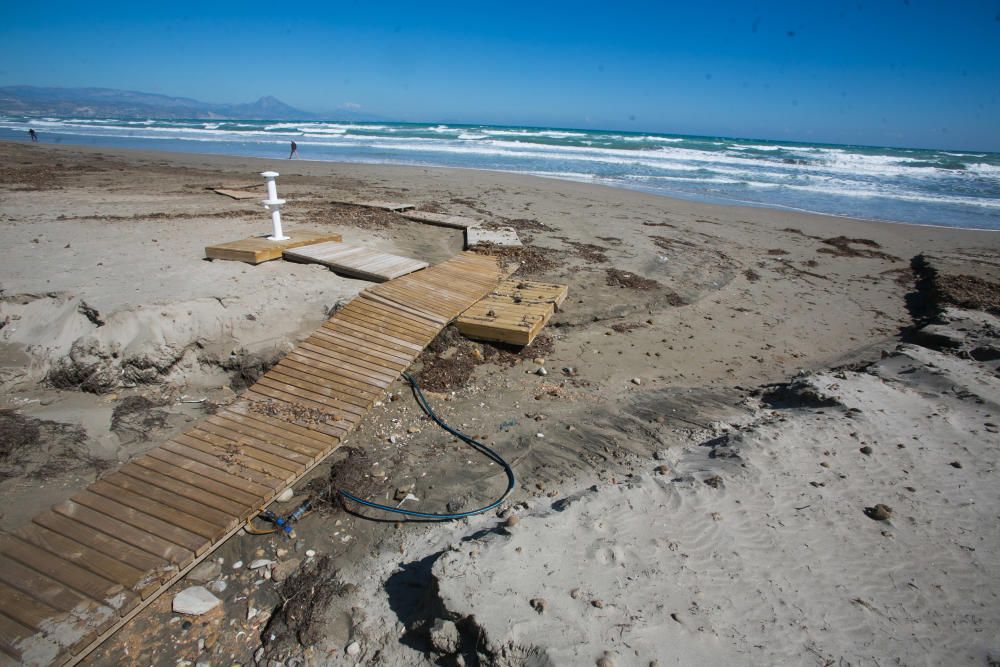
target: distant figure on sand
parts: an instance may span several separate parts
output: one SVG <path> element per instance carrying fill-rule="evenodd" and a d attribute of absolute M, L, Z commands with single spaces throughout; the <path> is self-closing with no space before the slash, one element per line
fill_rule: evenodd
<path fill-rule="evenodd" d="M 37 134 L 34 129 L 29 129 L 29 131 L 28 132 L 32 142 L 38 142 L 38 139 Z M 294 144 L 293 142 L 293 146 L 294 148 Z M 293 147 L 293 151 L 294 153 L 294 149 Z"/>
<path fill-rule="evenodd" d="M 297 146 L 296 142 L 292 141 L 291 142 L 291 151 L 288 159 L 292 159 L 293 157 L 297 156 Z"/>

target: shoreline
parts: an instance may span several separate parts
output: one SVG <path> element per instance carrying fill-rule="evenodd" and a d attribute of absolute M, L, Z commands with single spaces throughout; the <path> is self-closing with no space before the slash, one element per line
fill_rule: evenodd
<path fill-rule="evenodd" d="M 56 144 L 38 144 L 31 146 L 32 150 L 62 150 L 98 154 L 104 152 L 129 156 L 138 160 L 170 157 L 180 165 L 188 161 L 183 158 L 188 156 L 191 162 L 208 159 L 201 165 L 210 165 L 217 162 L 234 166 L 243 162 L 248 165 L 255 162 L 266 163 L 265 167 L 273 169 L 278 165 L 309 165 L 319 167 L 326 165 L 333 171 L 342 171 L 357 167 L 407 171 L 434 170 L 474 173 L 484 175 L 504 175 L 516 178 L 535 179 L 606 189 L 618 192 L 629 192 L 664 200 L 669 203 L 729 209 L 798 214 L 813 217 L 847 221 L 862 224 L 908 226 L 935 230 L 980 233 L 997 233 L 1000 229 L 962 227 L 874 218 L 862 218 L 854 216 L 821 212 L 781 205 L 745 202 L 724 203 L 659 193 L 648 189 L 581 180 L 510 170 L 455 166 L 441 166 L 371 161 L 345 161 L 298 158 L 294 160 L 278 157 L 262 157 L 212 153 L 94 146 L 90 145 L 60 143 Z M 0 139 L 0 146 L 26 146 L 27 142 Z M 321 175 L 314 171 L 308 174 L 300 173 L 296 175 Z M 249 178 L 257 177 L 254 172 Z"/>

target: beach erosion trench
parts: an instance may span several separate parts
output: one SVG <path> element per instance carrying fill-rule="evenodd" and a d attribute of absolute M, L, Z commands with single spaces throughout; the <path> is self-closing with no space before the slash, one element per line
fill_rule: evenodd
<path fill-rule="evenodd" d="M 293 349 L 234 402 L 179 435 L 99 479 L 69 499 L 34 517 L 32 522 L 0 540 L 0 665 L 74 665 L 183 577 L 279 495 L 332 453 L 390 386 L 447 324 L 496 288 L 502 277 L 498 258 L 465 252 L 432 267 L 365 289 Z"/>

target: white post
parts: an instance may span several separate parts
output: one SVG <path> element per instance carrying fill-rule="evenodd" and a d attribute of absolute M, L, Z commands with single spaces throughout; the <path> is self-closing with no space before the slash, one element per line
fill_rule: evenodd
<path fill-rule="evenodd" d="M 272 236 L 266 238 L 275 241 L 286 240 L 290 237 L 284 235 L 281 224 L 280 209 L 286 202 L 277 196 L 275 179 L 279 176 L 279 172 L 268 171 L 259 174 L 266 179 L 268 199 L 261 202 L 266 209 L 270 211 L 272 219 L 273 231 Z"/>

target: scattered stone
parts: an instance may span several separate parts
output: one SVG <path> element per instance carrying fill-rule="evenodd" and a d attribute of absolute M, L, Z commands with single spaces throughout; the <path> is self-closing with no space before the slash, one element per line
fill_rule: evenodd
<path fill-rule="evenodd" d="M 310 549 L 305 552 L 305 555 L 309 558 L 313 558 L 316 554 L 315 550 Z"/>
<path fill-rule="evenodd" d="M 596 608 L 604 608 L 604 602 L 599 599 L 595 599 L 591 601 L 591 605 Z"/>
<path fill-rule="evenodd" d="M 575 599 L 579 599 L 581 595 L 581 589 L 579 588 L 575 588 L 570 591 L 570 594 L 571 598 Z"/>
<path fill-rule="evenodd" d="M 916 492 L 917 489 L 915 487 L 909 486 L 905 486 L 904 488 L 908 491 L 912 493 L 912 492 Z"/>
<path fill-rule="evenodd" d="M 271 570 L 271 577 L 274 581 L 279 582 L 286 579 L 297 570 L 301 562 L 301 561 L 298 557 L 276 563 Z"/>
<path fill-rule="evenodd" d="M 665 465 L 658 465 L 654 470 L 657 474 L 662 475 L 667 475 L 671 472 L 669 466 Z"/>
<path fill-rule="evenodd" d="M 408 427 L 407 432 L 411 434 L 419 433 L 420 432 L 420 428 L 416 426 L 412 426 Z"/>
<path fill-rule="evenodd" d="M 214 593 L 221 594 L 226 590 L 227 586 L 227 582 L 223 579 L 219 579 L 208 584 L 208 588 Z"/>
<path fill-rule="evenodd" d="M 544 367 L 539 367 L 535 372 L 535 374 L 542 377 L 547 376 L 548 372 L 547 371 Z"/>
<path fill-rule="evenodd" d="M 722 484 L 722 479 L 719 475 L 715 475 L 710 477 L 703 480 L 704 484 L 705 484 L 713 488 L 719 488 Z"/>
<path fill-rule="evenodd" d="M 347 646 L 345 650 L 346 654 L 352 657 L 358 656 L 361 652 L 361 648 L 360 644 L 356 640 Z"/>
<path fill-rule="evenodd" d="M 256 559 L 250 563 L 249 568 L 251 570 L 255 570 L 260 568 L 269 567 L 273 565 L 275 561 L 268 559 Z"/>
<path fill-rule="evenodd" d="M 172 610 L 177 613 L 189 615 L 202 615 L 213 609 L 221 603 L 221 600 L 211 593 L 209 590 L 202 586 L 192 586 L 180 592 L 174 596 L 172 603 Z"/>
<path fill-rule="evenodd" d="M 236 560 L 232 565 L 232 569 L 237 570 L 242 568 L 243 566 L 243 561 L 241 560 Z"/>
<path fill-rule="evenodd" d="M 664 461 L 668 460 L 669 452 L 668 449 L 659 450 L 654 453 L 654 459 L 660 461 Z"/>
<path fill-rule="evenodd" d="M 601 657 L 595 663 L 597 667 L 615 667 L 615 663 L 611 656 L 606 654 Z"/>
<path fill-rule="evenodd" d="M 518 516 L 513 514 L 508 516 L 505 522 L 505 527 L 510 528 L 516 526 L 520 520 Z"/>
<path fill-rule="evenodd" d="M 541 357 L 537 357 L 532 360 L 535 364 L 540 366 L 545 364 L 546 359 Z"/>
<path fill-rule="evenodd" d="M 635 385 L 641 385 L 642 381 L 640 377 L 636 377 L 631 379 L 631 382 Z"/>
<path fill-rule="evenodd" d="M 886 521 L 890 519 L 892 515 L 892 509 L 888 506 L 880 503 L 872 507 L 866 507 L 864 511 L 869 518 L 879 521 Z"/>
<path fill-rule="evenodd" d="M 535 598 L 530 601 L 530 604 L 535 611 L 540 614 L 544 613 L 548 606 L 548 601 L 544 598 Z"/>
<path fill-rule="evenodd" d="M 437 619 L 432 627 L 430 631 L 430 637 L 431 643 L 438 652 L 445 654 L 453 654 L 457 652 L 459 647 L 459 633 L 456 624 L 449 620 Z"/>
<path fill-rule="evenodd" d="M 952 461 L 949 465 L 955 468 L 959 469 L 963 467 L 961 462 L 957 461 Z"/>
<path fill-rule="evenodd" d="M 283 491 L 276 497 L 276 501 L 284 503 L 289 501 L 294 497 L 294 493 L 293 489 L 289 488 Z"/>
<path fill-rule="evenodd" d="M 863 454 L 868 455 L 872 455 L 873 451 L 872 447 L 866 445 L 866 446 L 861 447 L 859 451 Z"/>

